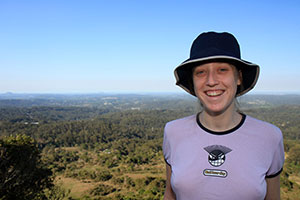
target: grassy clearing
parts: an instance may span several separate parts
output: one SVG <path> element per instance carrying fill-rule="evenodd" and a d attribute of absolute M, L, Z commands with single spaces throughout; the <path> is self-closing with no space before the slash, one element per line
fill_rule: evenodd
<path fill-rule="evenodd" d="M 289 179 L 299 185 L 300 185 L 300 176 L 295 175 L 291 175 L 289 178 Z"/>
<path fill-rule="evenodd" d="M 138 195 L 144 195 L 150 197 L 154 192 L 154 196 L 158 192 L 153 190 L 154 187 L 158 187 L 159 192 L 163 192 L 163 188 L 161 180 L 165 179 L 165 164 L 161 154 L 154 158 L 149 164 L 133 165 L 130 163 L 119 163 L 119 165 L 115 167 L 109 168 L 106 166 L 99 163 L 98 160 L 99 154 L 93 151 L 81 150 L 77 147 L 63 148 L 63 150 L 70 152 L 76 152 L 80 159 L 67 164 L 68 166 L 72 166 L 72 169 L 69 169 L 64 172 L 57 175 L 55 181 L 56 184 L 66 191 L 68 191 L 68 195 L 65 199 L 71 198 L 74 199 L 84 199 L 87 197 L 96 199 L 101 197 L 101 199 L 118 199 L 119 196 L 128 197 L 134 199 L 139 199 Z M 110 190 L 104 187 L 107 186 L 114 189 L 114 191 L 103 196 L 95 196 L 91 192 L 99 186 L 103 189 L 98 190 L 101 191 Z M 107 180 L 100 180 L 97 175 L 95 179 L 89 178 L 88 174 L 100 174 L 107 171 L 113 176 Z M 89 158 L 87 159 L 82 159 L 82 155 Z M 67 172 L 72 172 L 71 174 Z"/>
<path fill-rule="evenodd" d="M 85 194 L 89 194 L 87 193 L 96 186 L 96 183 L 90 180 L 79 180 L 72 178 L 68 178 L 61 176 L 57 176 L 55 180 L 56 184 L 61 185 L 61 187 L 70 192 L 69 196 L 75 199 L 79 199 L 83 197 Z"/>

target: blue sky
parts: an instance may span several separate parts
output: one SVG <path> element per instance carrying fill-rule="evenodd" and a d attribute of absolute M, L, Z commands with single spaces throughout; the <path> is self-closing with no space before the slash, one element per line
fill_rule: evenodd
<path fill-rule="evenodd" d="M 66 93 L 129 92 L 185 92 L 176 86 L 173 71 L 175 67 L 188 58 L 191 43 L 201 32 L 210 31 L 227 31 L 233 33 L 240 43 L 243 59 L 259 64 L 261 68 L 260 78 L 253 92 L 274 91 L 300 92 L 300 1 L 254 1 L 216 0 L 212 1 L 144 0 L 55 0 L 48 1 L 28 0 L 0 0 L 0 93 L 6 92 L 29 93 Z"/>

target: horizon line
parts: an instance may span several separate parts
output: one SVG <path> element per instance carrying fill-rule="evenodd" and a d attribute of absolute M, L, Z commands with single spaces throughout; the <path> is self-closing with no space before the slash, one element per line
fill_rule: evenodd
<path fill-rule="evenodd" d="M 183 91 L 109 91 L 89 92 L 69 92 L 65 91 L 67 92 L 0 92 L 0 95 L 88 95 L 107 94 L 184 94 L 189 95 L 189 94 Z M 293 91 L 281 91 L 263 90 L 260 90 L 256 91 L 250 91 L 250 92 L 243 95 L 248 95 L 267 94 L 277 94 L 275 95 L 289 94 L 300 95 L 300 89 L 298 92 L 297 90 Z"/>

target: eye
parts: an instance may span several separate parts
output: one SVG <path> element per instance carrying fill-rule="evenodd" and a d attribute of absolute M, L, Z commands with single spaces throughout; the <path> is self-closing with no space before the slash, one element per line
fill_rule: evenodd
<path fill-rule="evenodd" d="M 196 70 L 194 74 L 197 76 L 199 76 L 205 74 L 205 70 Z"/>
<path fill-rule="evenodd" d="M 222 72 L 226 72 L 230 70 L 227 68 L 220 68 L 219 71 Z"/>

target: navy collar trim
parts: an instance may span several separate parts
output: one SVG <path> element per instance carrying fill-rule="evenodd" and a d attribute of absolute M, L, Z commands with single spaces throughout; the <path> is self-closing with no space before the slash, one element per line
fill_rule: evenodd
<path fill-rule="evenodd" d="M 241 127 L 245 121 L 246 117 L 246 115 L 242 113 L 240 113 L 242 116 L 242 118 L 238 125 L 233 128 L 225 131 L 217 132 L 219 131 L 213 131 L 203 126 L 200 121 L 199 118 L 200 113 L 198 113 L 196 117 L 197 124 L 201 127 L 200 128 L 207 132 L 211 134 L 218 135 L 224 135 L 229 134 L 235 131 Z"/>

